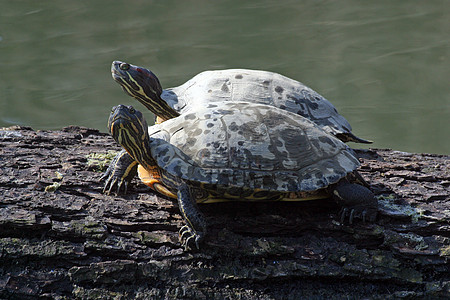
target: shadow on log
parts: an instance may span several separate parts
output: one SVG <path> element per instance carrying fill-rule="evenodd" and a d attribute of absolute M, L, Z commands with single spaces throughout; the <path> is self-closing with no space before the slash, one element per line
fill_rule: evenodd
<path fill-rule="evenodd" d="M 201 205 L 210 226 L 210 232 L 200 252 L 187 253 L 183 251 L 178 241 L 178 230 L 183 223 L 175 201 L 157 196 L 136 180 L 126 196 L 102 195 L 103 184 L 98 181 L 105 167 L 105 159 L 120 148 L 108 135 L 91 129 L 71 127 L 58 131 L 36 131 L 22 127 L 11 127 L 0 131 L 0 298 L 21 299 L 49 298 L 64 299 L 162 299 L 298 299 L 302 298 L 327 299 L 414 299 L 418 298 L 447 299 L 450 295 L 450 157 L 445 155 L 415 154 L 386 150 L 357 150 L 362 164 L 360 170 L 381 202 L 376 223 L 340 224 L 338 216 L 339 208 L 330 200 L 288 203 L 222 203 Z"/>

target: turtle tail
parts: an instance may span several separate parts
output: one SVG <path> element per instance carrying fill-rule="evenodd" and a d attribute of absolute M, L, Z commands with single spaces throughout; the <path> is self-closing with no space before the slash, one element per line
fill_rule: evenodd
<path fill-rule="evenodd" d="M 360 138 L 350 132 L 346 132 L 344 133 L 340 133 L 336 134 L 336 137 L 342 141 L 345 142 L 352 142 L 368 144 L 372 144 L 373 142 L 373 141 Z"/>

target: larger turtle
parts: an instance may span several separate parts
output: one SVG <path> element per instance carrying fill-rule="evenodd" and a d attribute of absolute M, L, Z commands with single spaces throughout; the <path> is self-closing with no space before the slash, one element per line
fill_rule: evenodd
<path fill-rule="evenodd" d="M 257 103 L 269 105 L 304 116 L 318 125 L 324 130 L 345 142 L 372 143 L 372 142 L 355 136 L 349 123 L 330 102 L 313 90 L 300 82 L 276 73 L 258 70 L 234 69 L 207 71 L 200 73 L 180 86 L 163 90 L 159 80 L 155 74 L 148 69 L 119 61 L 113 61 L 111 68 L 112 76 L 116 82 L 120 84 L 125 92 L 139 101 L 159 118 L 159 122 L 164 121 L 190 111 L 194 111 L 211 103 L 230 101 Z"/>
<path fill-rule="evenodd" d="M 343 207 L 342 219 L 348 216 L 351 221 L 356 217 L 373 221 L 377 212 L 377 202 L 373 194 L 368 188 L 352 182 L 350 174 L 354 173 L 359 164 L 351 149 L 338 139 L 328 134 L 304 117 L 265 105 L 236 102 L 211 104 L 205 108 L 186 114 L 151 127 L 149 133 L 147 124 L 141 113 L 130 106 L 121 105 L 114 107 L 109 118 L 108 126 L 113 137 L 139 165 L 139 175 L 145 182 L 147 174 L 157 172 L 161 182 L 178 200 L 179 208 L 187 224 L 180 230 L 182 242 L 186 249 L 194 245 L 198 248 L 206 233 L 207 227 L 204 216 L 197 207 L 196 202 L 213 202 L 227 199 L 247 201 L 255 201 L 300 200 L 333 196 Z"/>

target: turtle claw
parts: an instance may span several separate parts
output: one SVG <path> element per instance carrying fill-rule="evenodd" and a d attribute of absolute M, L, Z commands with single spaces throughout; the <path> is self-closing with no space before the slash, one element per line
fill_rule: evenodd
<path fill-rule="evenodd" d="M 353 224 L 353 221 L 355 217 L 355 209 L 351 208 L 343 208 L 340 213 L 340 221 L 342 225 L 345 221 L 348 216 L 348 218 L 349 224 Z"/>
<path fill-rule="evenodd" d="M 344 183 L 338 184 L 338 185 L 333 192 L 334 198 L 338 204 L 342 205 L 342 209 L 340 212 L 340 220 L 342 224 L 348 217 L 349 224 L 353 224 L 354 219 L 359 218 L 364 222 L 368 221 L 372 222 L 375 221 L 377 213 L 378 203 L 372 192 L 366 187 L 356 184 Z"/>
<path fill-rule="evenodd" d="M 108 174 L 108 172 L 104 172 L 106 173 L 100 178 L 100 181 L 102 181 L 106 179 L 106 181 L 104 185 L 102 193 L 103 192 L 105 194 L 110 195 L 110 193 L 114 184 L 115 181 L 112 180 L 112 176 L 107 176 Z"/>
<path fill-rule="evenodd" d="M 100 182 L 106 180 L 107 180 L 110 175 L 111 171 L 112 173 L 111 168 L 108 168 L 100 178 L 99 180 Z"/>
<path fill-rule="evenodd" d="M 362 210 L 356 207 L 357 208 L 346 208 L 342 208 L 340 212 L 340 221 L 342 225 L 345 221 L 348 216 L 348 220 L 349 224 L 353 224 L 354 219 L 358 218 L 362 220 L 364 223 L 368 222 L 372 222 L 375 220 L 376 216 L 376 212 L 371 212 L 365 209 Z"/>
<path fill-rule="evenodd" d="M 347 215 L 348 209 L 346 208 L 342 208 L 342 210 L 340 212 L 340 222 L 341 224 L 344 223 L 346 215 Z"/>
<path fill-rule="evenodd" d="M 103 193 L 110 195 L 113 190 L 116 190 L 115 194 L 117 195 L 121 193 L 121 190 L 125 194 L 127 193 L 128 185 L 136 174 L 137 167 L 137 163 L 127 154 L 125 150 L 122 150 L 113 160 L 103 175 L 101 176 L 100 181 L 106 180 L 103 190 Z"/>
<path fill-rule="evenodd" d="M 362 219 L 364 223 L 366 222 L 366 218 L 367 212 L 365 209 L 362 213 Z"/>
<path fill-rule="evenodd" d="M 115 195 L 121 194 L 119 193 L 122 189 L 125 195 L 126 194 L 128 185 L 126 181 L 122 180 L 119 180 L 117 177 L 113 176 L 109 176 L 106 181 L 103 189 L 103 193 L 107 195 L 110 195 L 114 188 L 115 186 L 116 188 Z M 103 178 L 104 177 L 100 178 L 103 179 Z"/>
<path fill-rule="evenodd" d="M 352 224 L 353 222 L 355 211 L 353 208 L 350 212 L 349 220 L 349 224 Z"/>
<path fill-rule="evenodd" d="M 195 244 L 196 249 L 200 249 L 200 244 L 206 234 L 207 228 L 205 219 L 203 215 L 197 206 L 195 200 L 191 195 L 190 189 L 188 185 L 182 182 L 178 187 L 177 195 L 179 207 L 186 224 L 180 229 L 179 234 L 180 241 L 186 251 L 192 249 L 191 244 Z"/>
<path fill-rule="evenodd" d="M 181 243 L 184 248 L 185 251 L 192 250 L 191 244 L 195 244 L 196 249 L 199 250 L 200 248 L 200 243 L 203 239 L 203 233 L 194 231 L 187 224 L 180 229 L 179 234 L 179 238 Z"/>
<path fill-rule="evenodd" d="M 127 194 L 128 184 L 126 181 L 123 181 L 123 185 L 124 189 L 123 187 L 124 193 L 125 194 Z M 118 188 L 118 193 L 119 191 L 120 185 Z"/>

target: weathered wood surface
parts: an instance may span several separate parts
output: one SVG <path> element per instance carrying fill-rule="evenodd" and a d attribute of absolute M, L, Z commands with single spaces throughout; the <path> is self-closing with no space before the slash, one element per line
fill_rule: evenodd
<path fill-rule="evenodd" d="M 175 201 L 157 196 L 137 181 L 126 196 L 104 195 L 99 180 L 101 163 L 91 159 L 94 153 L 101 154 L 120 149 L 109 136 L 90 129 L 71 127 L 58 131 L 36 131 L 19 127 L 0 131 L 0 298 L 23 299 L 47 298 L 112 299 L 171 299 L 175 298 L 190 299 L 343 299 L 412 299 L 419 298 L 444 299 L 450 297 L 450 163 L 449 156 L 407 153 L 385 150 L 358 151 L 362 162 L 361 173 L 372 184 L 372 188 L 380 200 L 379 216 L 374 224 L 356 223 L 352 225 L 339 223 L 338 207 L 330 200 L 295 203 L 220 203 L 201 206 L 210 224 L 210 232 L 200 252 L 184 253 L 178 241 L 178 230 L 183 223 Z"/>

